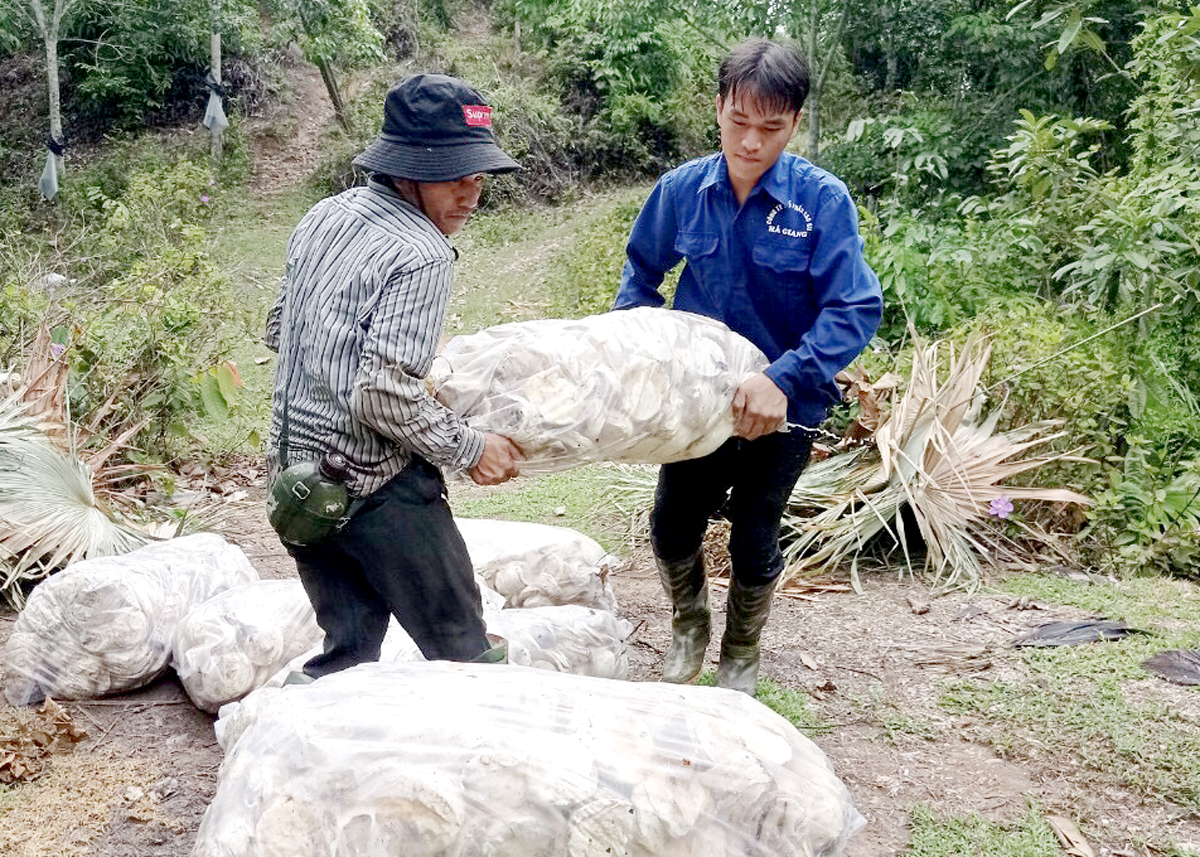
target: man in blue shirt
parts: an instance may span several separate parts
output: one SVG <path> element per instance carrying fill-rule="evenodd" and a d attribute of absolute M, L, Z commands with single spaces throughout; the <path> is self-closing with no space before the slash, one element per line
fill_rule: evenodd
<path fill-rule="evenodd" d="M 723 509 L 729 519 L 732 572 L 717 684 L 755 695 L 760 636 L 783 560 L 779 544 L 780 521 L 792 489 L 809 457 L 815 428 L 840 396 L 833 377 L 859 354 L 877 329 L 883 308 L 879 281 L 864 260 L 855 206 L 844 184 L 833 175 L 784 150 L 797 130 L 809 85 L 807 66 L 795 49 L 757 38 L 737 46 L 720 65 L 716 110 L 722 152 L 684 164 L 660 178 L 631 231 L 616 309 L 664 303 L 659 290 L 665 273 L 685 261 L 672 307 L 718 319 L 760 347 L 772 363 L 737 389 L 733 403 L 736 436 L 709 457 L 662 466 L 651 521 L 651 540 L 662 580 L 673 605 L 672 640 L 664 662 L 663 681 L 689 683 L 700 674 L 710 634 L 710 616 L 701 543 L 710 517 Z"/>

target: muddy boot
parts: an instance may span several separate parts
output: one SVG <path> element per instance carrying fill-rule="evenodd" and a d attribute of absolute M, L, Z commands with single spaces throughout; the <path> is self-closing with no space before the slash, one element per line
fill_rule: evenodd
<path fill-rule="evenodd" d="M 735 579 L 730 585 L 727 606 L 726 628 L 722 640 L 717 679 L 717 686 L 740 691 L 755 697 L 760 652 L 759 645 L 760 635 L 769 614 L 776 581 L 757 587 L 742 586 Z"/>
<path fill-rule="evenodd" d="M 656 560 L 663 585 L 673 605 L 672 624 L 672 638 L 664 660 L 662 682 L 685 684 L 694 682 L 700 674 L 710 636 L 711 615 L 708 604 L 708 593 L 702 553 L 698 552 L 691 557 L 677 561 Z"/>

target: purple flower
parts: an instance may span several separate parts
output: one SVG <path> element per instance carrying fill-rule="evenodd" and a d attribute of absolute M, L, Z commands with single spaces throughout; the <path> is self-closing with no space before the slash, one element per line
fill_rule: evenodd
<path fill-rule="evenodd" d="M 201 195 L 200 200 L 202 204 L 207 205 L 210 199 L 209 195 L 205 193 Z"/>
<path fill-rule="evenodd" d="M 62 355 L 66 349 L 65 345 L 57 343 L 52 343 L 49 350 L 52 357 L 56 358 Z"/>
<path fill-rule="evenodd" d="M 1001 496 L 990 500 L 988 511 L 991 516 L 1001 519 L 1006 519 L 1014 510 L 1013 504 L 1009 498 L 1005 496 Z"/>

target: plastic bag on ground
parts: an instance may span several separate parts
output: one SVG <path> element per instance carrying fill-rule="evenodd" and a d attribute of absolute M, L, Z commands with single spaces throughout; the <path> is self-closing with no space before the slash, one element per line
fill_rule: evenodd
<path fill-rule="evenodd" d="M 442 663 L 362 665 L 307 685 L 257 691 L 223 711 L 217 735 L 226 753 L 213 800 L 201 823 L 192 857 L 549 857 L 838 857 L 862 820 L 822 751 L 779 715 L 741 693 L 713 688 L 610 681 L 522 668 Z"/>
<path fill-rule="evenodd" d="M 321 643 L 324 636 L 318 625 L 306 592 L 298 579 L 257 581 L 226 590 L 192 609 L 181 621 L 174 636 L 171 663 L 191 700 L 202 710 L 215 714 L 221 705 L 240 698 L 263 684 L 294 657 Z"/>
<path fill-rule="evenodd" d="M 633 625 L 610 612 L 574 605 L 529 608 L 515 608 L 484 614 L 488 630 L 506 640 L 508 645 L 508 662 L 512 664 L 600 678 L 627 679 L 629 667 L 625 641 L 633 631 Z"/>
<path fill-rule="evenodd" d="M 147 545 L 128 554 L 82 560 L 42 581 L 32 592 L 4 649 L 5 697 L 11 705 L 31 704 L 47 696 L 63 699 L 88 699 L 126 691 L 148 684 L 166 670 L 176 627 L 189 610 L 224 590 L 256 580 L 258 575 L 241 550 L 213 533 L 202 533 Z"/>
<path fill-rule="evenodd" d="M 511 438 L 523 452 L 522 473 L 533 474 L 565 470 L 588 462 L 609 461 L 658 464 L 700 457 L 713 451 L 733 435 L 732 399 L 738 387 L 769 364 L 756 346 L 718 321 L 687 312 L 641 307 L 571 320 L 540 320 L 505 324 L 451 339 L 435 361 L 427 380 L 436 397 L 475 428 Z"/>
<path fill-rule="evenodd" d="M 618 603 L 607 579 L 608 565 L 614 561 L 597 542 L 573 529 L 532 523 L 459 518 L 456 523 L 465 540 L 474 568 L 490 588 L 501 594 L 509 607 L 532 607 L 574 604 L 615 612 Z"/>

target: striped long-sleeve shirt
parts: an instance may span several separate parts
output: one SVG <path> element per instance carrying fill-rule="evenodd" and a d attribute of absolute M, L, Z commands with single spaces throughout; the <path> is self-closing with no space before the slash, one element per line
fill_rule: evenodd
<path fill-rule="evenodd" d="M 451 291 L 454 250 L 434 224 L 387 185 L 373 179 L 368 184 L 321 201 L 308 212 L 289 239 L 286 272 L 277 301 L 268 315 L 266 345 L 279 353 L 267 453 L 270 477 L 297 461 L 317 459 L 328 449 L 343 453 L 351 464 L 350 491 L 362 497 L 378 489 L 407 465 L 413 453 L 448 469 L 470 469 L 483 453 L 484 439 L 428 394 L 423 381 L 435 355 Z"/>

